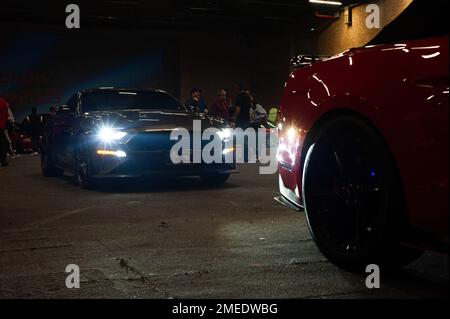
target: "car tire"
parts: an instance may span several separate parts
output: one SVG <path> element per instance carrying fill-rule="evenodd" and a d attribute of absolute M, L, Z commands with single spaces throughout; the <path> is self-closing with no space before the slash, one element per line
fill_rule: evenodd
<path fill-rule="evenodd" d="M 203 183 L 210 185 L 219 185 L 223 184 L 229 179 L 230 175 L 231 174 L 210 174 L 206 175 L 203 175 L 200 177 Z"/>
<path fill-rule="evenodd" d="M 91 162 L 88 155 L 86 151 L 82 151 L 77 153 L 75 157 L 75 179 L 80 188 L 85 189 L 93 189 L 95 186 L 94 181 L 92 177 L 92 171 Z"/>
<path fill-rule="evenodd" d="M 54 161 L 53 154 L 50 147 L 49 147 L 47 143 L 42 149 L 41 154 L 41 171 L 44 177 L 50 177 L 61 176 L 65 173 L 64 172 L 63 170 L 56 167 L 55 166 Z"/>
<path fill-rule="evenodd" d="M 307 153 L 304 166 L 302 183 L 304 204 L 309 227 L 317 246 L 327 259 L 339 267 L 354 272 L 364 272 L 368 264 L 375 264 L 385 269 L 394 270 L 409 263 L 421 256 L 423 251 L 400 245 L 401 235 L 407 225 L 404 200 L 401 183 L 392 155 L 378 132 L 370 125 L 357 117 L 342 116 L 329 121 L 321 127 Z"/>

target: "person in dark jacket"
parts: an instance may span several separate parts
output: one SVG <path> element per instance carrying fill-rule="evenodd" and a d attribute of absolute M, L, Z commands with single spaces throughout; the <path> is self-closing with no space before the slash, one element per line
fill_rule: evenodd
<path fill-rule="evenodd" d="M 224 119 L 228 121 L 229 119 L 229 111 L 230 105 L 229 100 L 228 100 L 226 91 L 224 89 L 220 89 L 217 94 L 217 98 L 215 102 L 209 106 L 208 110 L 209 110 L 208 114 L 211 116 L 215 117 L 219 117 Z"/>
<path fill-rule="evenodd" d="M 31 136 L 32 147 L 35 154 L 38 153 L 39 149 L 39 139 L 42 133 L 42 124 L 43 126 L 42 116 L 37 113 L 37 110 L 34 106 L 31 111 L 31 114 L 26 117 L 24 121 L 24 125 L 23 125 L 25 132 Z"/>
<path fill-rule="evenodd" d="M 188 107 L 193 107 L 202 113 L 207 113 L 208 111 L 207 105 L 201 96 L 202 92 L 202 90 L 198 88 L 195 88 L 191 90 L 191 98 L 187 100 L 186 99 L 185 105 Z"/>
<path fill-rule="evenodd" d="M 242 128 L 244 130 L 250 126 L 250 117 L 251 99 L 248 91 L 244 89 L 242 85 L 236 83 L 235 88 L 237 95 L 235 102 L 235 109 L 233 121 L 235 122 L 236 126 Z"/>

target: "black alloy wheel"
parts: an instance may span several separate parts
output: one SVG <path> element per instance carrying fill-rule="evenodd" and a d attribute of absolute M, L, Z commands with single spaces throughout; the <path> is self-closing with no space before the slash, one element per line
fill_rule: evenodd
<path fill-rule="evenodd" d="M 400 180 L 393 159 L 378 132 L 363 121 L 349 116 L 343 116 L 334 119 L 323 126 L 316 138 L 315 142 L 309 149 L 306 157 L 303 174 L 303 196 L 309 226 L 312 234 L 320 250 L 331 262 L 344 269 L 358 272 L 365 271 L 366 265 L 373 264 L 390 269 L 405 265 L 421 256 L 421 251 L 400 245 L 401 234 L 406 225 L 405 208 Z"/>

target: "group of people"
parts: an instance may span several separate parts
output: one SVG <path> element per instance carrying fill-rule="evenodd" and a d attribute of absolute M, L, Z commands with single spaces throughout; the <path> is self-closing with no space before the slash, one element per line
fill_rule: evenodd
<path fill-rule="evenodd" d="M 8 155 L 15 157 L 17 156 L 15 152 L 13 142 L 10 137 L 10 134 L 16 125 L 13 113 L 8 103 L 5 99 L 0 97 L 0 164 L 4 167 L 8 165 Z M 31 147 L 33 151 L 33 154 L 38 154 L 39 148 L 39 141 L 46 120 L 43 115 L 39 114 L 36 108 L 33 107 L 30 114 L 23 120 L 21 127 L 21 131 L 31 138 Z M 56 107 L 50 107 L 50 116 L 56 114 Z"/>
<path fill-rule="evenodd" d="M 240 84 L 236 84 L 234 89 L 235 89 L 237 95 L 233 104 L 224 88 L 217 91 L 217 96 L 214 102 L 208 106 L 202 98 L 202 90 L 198 88 L 192 89 L 190 98 L 185 103 L 186 106 L 194 108 L 200 112 L 205 113 L 211 116 L 222 118 L 233 123 L 237 127 L 244 129 L 251 127 L 257 129 L 267 120 L 267 111 L 258 102 L 255 95 Z"/>

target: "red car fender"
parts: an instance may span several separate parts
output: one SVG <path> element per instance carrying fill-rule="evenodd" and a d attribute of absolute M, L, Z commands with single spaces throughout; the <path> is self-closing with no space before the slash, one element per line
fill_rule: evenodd
<path fill-rule="evenodd" d="M 363 117 L 378 130 L 392 153 L 404 186 L 410 224 L 440 234 L 448 234 L 448 121 L 448 37 L 442 37 L 363 49 L 355 49 L 331 59 L 296 71 L 290 77 L 286 85 L 281 103 L 281 123 L 284 127 L 280 135 L 286 134 L 287 128 L 294 127 L 299 130 L 295 158 L 282 149 L 289 149 L 288 143 L 280 137 L 279 167 L 281 186 L 296 194 L 301 203 L 302 156 L 308 151 L 304 147 L 305 142 L 309 143 L 315 127 L 320 126 L 321 121 L 331 115 L 339 112 L 350 111 Z M 431 202 L 433 212 L 428 211 Z"/>

